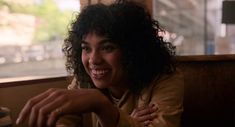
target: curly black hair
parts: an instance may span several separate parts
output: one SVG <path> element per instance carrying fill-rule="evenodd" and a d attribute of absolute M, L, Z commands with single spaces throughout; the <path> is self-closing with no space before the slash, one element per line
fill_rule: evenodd
<path fill-rule="evenodd" d="M 169 42 L 165 42 L 158 32 L 164 32 L 160 27 L 158 22 L 152 19 L 148 11 L 142 6 L 136 3 L 132 2 L 121 2 L 117 2 L 110 5 L 98 4 L 90 5 L 83 9 L 76 19 L 72 23 L 67 37 L 64 42 L 63 51 L 67 59 L 66 63 L 66 67 L 67 71 L 74 75 L 80 83 L 81 85 L 90 86 L 94 86 L 90 78 L 86 72 L 82 63 L 81 56 L 81 43 L 84 36 L 91 32 L 95 32 L 97 35 L 106 37 L 112 40 L 113 43 L 117 44 L 120 48 L 123 54 L 122 61 L 123 69 L 128 76 L 129 80 L 133 82 L 130 84 L 129 89 L 135 93 L 139 92 L 144 88 L 148 86 L 152 80 L 165 74 L 173 73 L 175 70 L 174 58 L 175 52 L 175 48 Z"/>

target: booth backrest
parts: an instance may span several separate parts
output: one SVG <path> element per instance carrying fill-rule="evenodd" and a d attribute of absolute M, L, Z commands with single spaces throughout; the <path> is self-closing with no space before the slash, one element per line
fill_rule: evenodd
<path fill-rule="evenodd" d="M 235 56 L 233 55 L 226 56 L 226 55 L 218 56 L 184 56 L 178 57 L 179 66 L 183 73 L 184 73 L 185 83 L 184 109 L 182 120 L 182 127 L 235 127 L 235 104 L 234 106 L 235 98 Z"/>
<path fill-rule="evenodd" d="M 4 83 L 0 83 L 0 106 L 9 108 L 11 111 L 11 116 L 13 124 L 14 124 L 20 112 L 27 101 L 29 99 L 37 95 L 42 92 L 47 90 L 50 88 L 66 88 L 68 83 L 68 79 L 64 77 L 58 77 L 60 78 L 56 78 L 38 79 L 34 80 L 20 81 Z M 16 127 L 28 127 L 25 125 L 20 125 Z"/>

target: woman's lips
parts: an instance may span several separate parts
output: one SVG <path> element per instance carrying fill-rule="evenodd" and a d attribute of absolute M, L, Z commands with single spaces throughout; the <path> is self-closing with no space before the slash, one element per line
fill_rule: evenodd
<path fill-rule="evenodd" d="M 109 71 L 108 69 L 91 69 L 91 76 L 96 79 L 100 79 L 107 75 Z"/>

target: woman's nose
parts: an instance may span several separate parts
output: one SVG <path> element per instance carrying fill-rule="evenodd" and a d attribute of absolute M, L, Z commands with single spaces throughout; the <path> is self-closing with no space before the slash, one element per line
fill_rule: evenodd
<path fill-rule="evenodd" d="M 91 53 L 89 59 L 89 63 L 92 64 L 96 65 L 101 64 L 103 60 L 102 55 L 103 54 L 98 53 L 100 52 L 95 51 Z"/>

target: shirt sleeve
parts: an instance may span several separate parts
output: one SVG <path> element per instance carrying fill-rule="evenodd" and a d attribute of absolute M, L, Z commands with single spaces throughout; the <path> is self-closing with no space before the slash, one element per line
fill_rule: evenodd
<path fill-rule="evenodd" d="M 184 82 L 183 75 L 178 71 L 176 71 L 173 75 L 167 76 L 162 79 L 159 80 L 158 85 L 155 85 L 157 86 L 153 88 L 153 91 L 150 104 L 151 103 L 155 103 L 157 105 L 158 109 L 156 112 L 157 113 L 157 117 L 153 120 L 152 125 L 152 126 L 157 127 L 179 127 L 181 122 L 181 115 L 183 111 L 183 104 L 184 86 Z"/>
<path fill-rule="evenodd" d="M 126 113 L 121 110 L 119 110 L 119 120 L 117 126 L 118 127 L 145 127 L 142 125 L 138 122 L 133 119 Z"/>
<path fill-rule="evenodd" d="M 56 123 L 56 127 L 82 127 L 82 117 L 81 116 L 71 115 L 67 115 L 60 117 Z"/>

